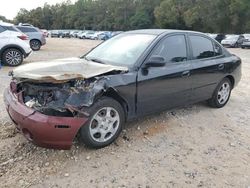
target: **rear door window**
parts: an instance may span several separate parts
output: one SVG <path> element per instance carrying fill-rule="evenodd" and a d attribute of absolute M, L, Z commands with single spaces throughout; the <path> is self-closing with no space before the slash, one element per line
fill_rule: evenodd
<path fill-rule="evenodd" d="M 220 55 L 222 54 L 221 49 L 219 45 L 207 38 L 202 36 L 190 35 L 192 36 L 189 36 L 191 44 L 193 55 L 193 59 L 201 59 L 213 57 Z"/>
<path fill-rule="evenodd" d="M 5 29 L 11 31 L 20 32 L 16 27 L 12 26 L 1 26 Z"/>

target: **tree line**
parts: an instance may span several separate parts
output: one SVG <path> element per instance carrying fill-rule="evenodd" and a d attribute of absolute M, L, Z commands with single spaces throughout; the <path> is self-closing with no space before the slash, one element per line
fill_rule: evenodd
<path fill-rule="evenodd" d="M 21 9 L 13 21 L 15 23 L 30 23 L 40 28 L 51 29 L 82 29 L 105 30 L 121 30 L 123 31 L 135 29 L 156 28 L 187 29 L 215 33 L 245 33 L 250 32 L 250 4 L 249 0 L 79 0 L 74 3 L 67 1 L 60 4 L 52 5 L 44 4 L 44 6 L 29 11 L 25 9 Z"/>

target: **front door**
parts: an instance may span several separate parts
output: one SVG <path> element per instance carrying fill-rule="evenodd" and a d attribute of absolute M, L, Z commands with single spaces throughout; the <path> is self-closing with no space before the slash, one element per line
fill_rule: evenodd
<path fill-rule="evenodd" d="M 152 57 L 157 56 L 163 57 L 165 61 L 165 66 L 161 67 L 154 67 L 144 68 L 144 66 L 138 71 L 137 98 L 137 114 L 142 115 L 159 111 L 177 106 L 182 105 L 188 102 L 190 96 L 192 84 L 190 78 L 191 62 L 189 61 L 188 54 L 186 38 L 185 34 L 177 34 L 175 35 L 167 36 L 163 39 L 160 42 L 153 50 L 148 59 Z M 146 64 L 148 60 L 145 61 Z"/>

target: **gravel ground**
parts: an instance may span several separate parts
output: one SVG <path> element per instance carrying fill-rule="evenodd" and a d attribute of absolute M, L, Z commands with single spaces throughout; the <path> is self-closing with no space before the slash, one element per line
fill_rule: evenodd
<path fill-rule="evenodd" d="M 0 187 L 120 187 L 237 187 L 250 188 L 250 96 L 250 50 L 231 49 L 229 50 L 241 57 L 243 61 L 243 76 L 239 85 L 232 93 L 230 102 L 223 109 L 212 109 L 204 103 L 197 104 L 184 108 L 164 112 L 128 123 L 126 128 L 115 144 L 100 150 L 91 150 L 86 148 L 80 143 L 75 143 L 71 150 L 65 151 L 40 148 L 30 143 L 21 135 L 17 133 L 4 108 L 2 96 L 3 90 L 9 83 L 8 71 L 12 69 L 4 66 L 0 71 L 0 106 L 0 183 Z M 72 39 L 48 39 L 48 44 L 39 51 L 32 54 L 24 63 L 67 57 L 79 56 L 98 44 L 98 41 L 92 41 Z"/>

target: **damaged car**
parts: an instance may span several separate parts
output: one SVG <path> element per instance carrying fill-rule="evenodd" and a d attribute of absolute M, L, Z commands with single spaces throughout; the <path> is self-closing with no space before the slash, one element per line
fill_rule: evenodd
<path fill-rule="evenodd" d="M 85 55 L 79 58 L 60 59 L 48 62 L 40 62 L 23 65 L 10 72 L 12 79 L 10 85 L 5 91 L 4 96 L 7 112 L 17 128 L 28 140 L 42 147 L 64 149 L 69 149 L 76 135 L 90 148 L 102 148 L 114 142 L 121 132 L 126 122 L 139 117 L 169 109 L 203 101 L 207 101 L 210 106 L 218 108 L 225 106 L 229 99 L 232 89 L 239 83 L 241 76 L 241 59 L 231 54 L 215 40 L 202 33 L 189 31 L 173 30 L 137 30 L 123 33 L 105 41 Z"/>

